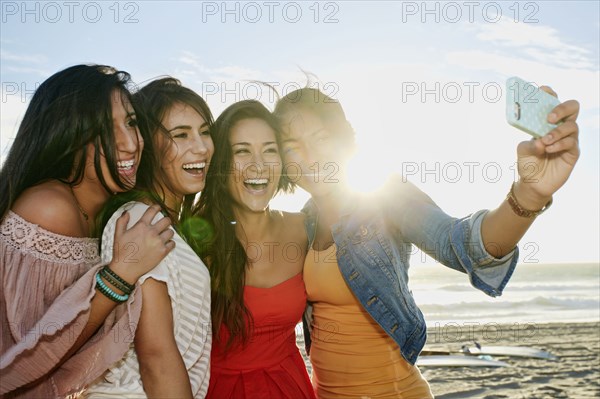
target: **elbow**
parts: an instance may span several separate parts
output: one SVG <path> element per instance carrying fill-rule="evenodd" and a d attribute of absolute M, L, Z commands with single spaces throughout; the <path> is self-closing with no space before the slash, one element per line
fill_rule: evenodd
<path fill-rule="evenodd" d="M 160 345 L 144 346 L 136 345 L 136 351 L 140 370 L 140 374 L 146 386 L 147 381 L 157 381 L 162 377 L 167 375 L 172 369 L 174 363 L 178 363 L 182 358 L 174 341 L 171 345 L 166 344 Z"/>
<path fill-rule="evenodd" d="M 507 245 L 501 246 L 500 244 L 493 242 L 485 242 L 484 247 L 487 253 L 492 257 L 496 259 L 501 259 L 512 252 L 513 252 L 515 247 Z"/>
<path fill-rule="evenodd" d="M 151 353 L 146 352 L 142 353 L 138 353 L 138 358 L 140 374 L 145 385 L 151 381 L 157 381 L 162 374 L 163 376 L 167 368 L 166 365 L 169 362 L 165 362 L 165 357 L 160 355 L 160 352 L 156 351 Z"/>

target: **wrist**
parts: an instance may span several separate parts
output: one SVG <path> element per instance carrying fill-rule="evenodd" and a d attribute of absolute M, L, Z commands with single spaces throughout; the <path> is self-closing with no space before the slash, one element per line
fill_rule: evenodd
<path fill-rule="evenodd" d="M 526 218 L 534 218 L 547 210 L 551 206 L 552 202 L 552 197 L 550 197 L 548 201 L 541 206 L 538 206 L 536 200 L 526 202 L 526 205 L 523 205 L 523 202 L 517 198 L 515 191 L 517 187 L 517 183 L 513 183 L 508 194 L 507 195 L 506 200 L 515 215 Z M 533 208 L 528 208 L 530 206 Z"/>
<path fill-rule="evenodd" d="M 522 208 L 531 211 L 538 211 L 542 209 L 552 200 L 552 196 L 544 196 L 540 195 L 533 190 L 531 184 L 533 183 L 524 183 L 521 179 L 513 184 L 512 188 L 514 197 Z"/>
<path fill-rule="evenodd" d="M 106 280 L 101 275 L 105 268 L 104 268 L 95 276 L 96 284 L 95 288 L 105 297 L 118 304 L 122 303 L 128 300 L 130 292 L 124 293 L 120 293 L 116 291 L 112 287 L 108 285 Z"/>
<path fill-rule="evenodd" d="M 120 277 L 126 282 L 131 285 L 135 285 L 138 280 L 141 276 L 133 271 L 131 267 L 125 267 L 122 263 L 118 262 L 111 262 L 107 267 Z"/>
<path fill-rule="evenodd" d="M 115 285 L 110 281 L 106 279 L 107 278 L 101 275 L 100 277 L 106 286 L 108 286 L 111 290 L 120 295 L 124 295 L 128 293 L 121 289 Z"/>

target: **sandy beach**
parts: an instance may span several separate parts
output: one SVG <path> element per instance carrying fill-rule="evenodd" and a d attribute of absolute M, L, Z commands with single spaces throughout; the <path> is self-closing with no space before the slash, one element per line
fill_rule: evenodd
<path fill-rule="evenodd" d="M 556 361 L 495 356 L 494 358 L 509 363 L 512 367 L 494 368 L 431 368 L 421 367 L 421 371 L 430 384 L 436 398 L 444 399 L 459 398 L 509 399 L 534 398 L 600 398 L 600 323 L 564 323 L 538 324 L 516 323 L 512 325 L 502 325 L 490 323 L 479 326 L 451 324 L 429 329 L 427 347 L 433 349 L 456 349 L 475 340 L 482 345 L 528 346 L 546 350 L 560 358 Z"/>
<path fill-rule="evenodd" d="M 429 328 L 426 348 L 430 350 L 459 350 L 463 344 L 471 344 L 475 341 L 484 346 L 497 345 L 533 347 L 546 350 L 559 357 L 557 361 L 499 356 L 493 358 L 509 363 L 511 367 L 493 368 L 444 367 L 421 367 L 421 371 L 430 384 L 436 398 L 441 399 L 476 398 L 487 399 L 531 399 L 560 398 L 579 399 L 600 397 L 600 322 L 591 323 L 526 323 L 504 324 L 491 323 L 483 324 L 466 324 L 450 323 Z"/>

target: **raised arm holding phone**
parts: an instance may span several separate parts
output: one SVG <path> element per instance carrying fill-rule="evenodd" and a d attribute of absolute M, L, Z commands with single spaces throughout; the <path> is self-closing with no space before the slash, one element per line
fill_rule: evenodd
<path fill-rule="evenodd" d="M 295 173 L 287 177 L 312 195 L 304 210 L 310 246 L 304 267 L 304 277 L 309 305 L 304 317 L 305 339 L 313 368 L 312 381 L 318 398 L 399 397 L 420 399 L 433 397 L 428 384 L 414 364 L 427 339 L 425 321 L 408 288 L 408 269 L 412 243 L 444 265 L 467 274 L 473 286 L 491 296 L 500 296 L 516 266 L 518 255 L 517 243 L 538 215 L 550 205 L 552 196 L 568 179 L 579 156 L 577 117 L 580 105 L 575 101 L 567 101 L 554 107 L 547 120 L 557 126 L 542 138 L 521 142 L 517 148 L 519 181 L 507 189 L 507 198 L 494 210 L 480 210 L 462 218 L 454 218 L 443 212 L 426 194 L 400 177 L 392 178 L 377 195 L 367 196 L 352 192 L 347 186 L 344 171 L 355 146 L 354 133 L 339 103 L 316 89 L 306 88 L 289 93 L 279 100 L 274 111 L 281 125 L 285 170 Z M 339 183 L 331 183 L 322 178 L 328 174 L 323 166 L 334 161 L 340 168 Z M 540 88 L 555 96 L 550 88 Z"/>

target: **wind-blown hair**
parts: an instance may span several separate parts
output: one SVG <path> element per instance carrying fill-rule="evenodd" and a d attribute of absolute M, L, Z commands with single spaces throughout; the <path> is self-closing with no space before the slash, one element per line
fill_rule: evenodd
<path fill-rule="evenodd" d="M 351 155 L 355 146 L 355 133 L 352 127 L 346 118 L 345 113 L 340 103 L 319 90 L 315 88 L 305 87 L 293 91 L 278 99 L 273 113 L 279 124 L 280 131 L 284 131 L 288 129 L 293 120 L 294 115 L 300 111 L 304 111 L 312 114 L 318 118 L 326 129 L 332 134 L 332 138 L 339 144 L 339 151 L 347 155 Z M 289 191 L 293 191 L 297 185 L 296 182 L 289 182 Z M 289 180 L 288 176 L 284 173 L 283 179 Z"/>
<path fill-rule="evenodd" d="M 305 87 L 293 91 L 278 99 L 275 106 L 274 115 L 281 124 L 284 118 L 295 112 L 302 110 L 312 113 L 320 119 L 323 124 L 334 136 L 339 141 L 343 144 L 354 145 L 355 134 L 353 129 L 347 120 L 343 109 L 340 103 L 319 90 L 315 88 Z"/>
<path fill-rule="evenodd" d="M 111 101 L 113 89 L 121 93 L 122 99 L 131 102 L 131 95 L 128 89 L 130 82 L 130 74 L 104 65 L 76 65 L 56 73 L 42 83 L 36 91 L 30 102 L 0 173 L 0 219 L 4 217 L 19 196 L 28 188 L 49 180 L 55 179 L 74 186 L 83 180 L 88 143 L 94 143 L 94 167 L 100 183 L 110 193 L 106 180 L 101 170 L 101 157 L 105 157 L 112 180 L 121 188 L 125 190 L 129 188 L 120 178 L 117 169 L 116 145 L 113 126 Z"/>
<path fill-rule="evenodd" d="M 109 200 L 102 212 L 101 221 L 98 225 L 101 229 L 108 221 L 113 213 L 122 205 L 130 201 L 150 202 L 161 206 L 163 213 L 169 216 L 178 232 L 187 241 L 191 240 L 189 235 L 198 235 L 203 236 L 204 232 L 199 223 L 190 219 L 193 204 L 195 200 L 196 194 L 186 195 L 180 209 L 169 209 L 165 203 L 165 189 L 170 190 L 171 184 L 161 167 L 161 163 L 169 147 L 169 143 L 173 144 L 172 138 L 162 122 L 170 110 L 177 104 L 183 104 L 192 108 L 203 118 L 210 128 L 214 122 L 212 114 L 205 100 L 194 91 L 181 85 L 180 81 L 171 77 L 164 77 L 153 81 L 142 88 L 133 95 L 140 131 L 145 142 L 144 148 L 136 177 L 135 188 L 128 192 L 118 194 Z M 165 138 L 163 148 L 157 148 L 157 135 L 161 135 Z"/>

